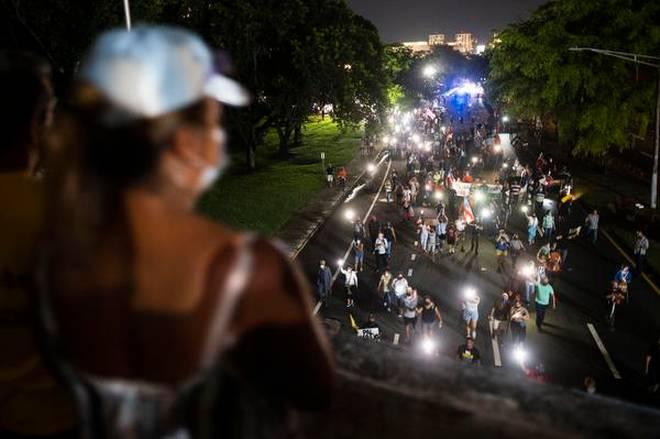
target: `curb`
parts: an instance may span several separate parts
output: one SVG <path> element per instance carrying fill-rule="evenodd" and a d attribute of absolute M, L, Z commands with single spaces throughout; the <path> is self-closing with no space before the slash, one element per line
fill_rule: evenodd
<path fill-rule="evenodd" d="M 361 173 L 340 193 L 340 195 L 331 201 L 329 207 L 324 214 L 318 217 L 315 222 L 313 227 L 307 232 L 307 234 L 298 245 L 290 250 L 289 257 L 293 260 L 295 260 L 299 254 L 316 234 L 331 215 L 334 214 L 348 196 L 355 188 L 366 173 L 366 169 L 363 169 Z M 384 152 L 384 150 L 380 150 L 373 160 L 379 160 Z"/>

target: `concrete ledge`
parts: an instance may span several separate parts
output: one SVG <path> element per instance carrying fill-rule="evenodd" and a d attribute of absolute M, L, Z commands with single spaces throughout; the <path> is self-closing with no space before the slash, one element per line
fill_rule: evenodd
<path fill-rule="evenodd" d="M 518 438 L 532 433 L 536 438 L 573 437 L 654 438 L 660 435 L 660 411 L 608 398 L 554 386 L 535 383 L 506 371 L 492 368 L 463 368 L 447 358 L 423 359 L 413 356 L 411 352 L 397 350 L 385 345 L 340 334 L 333 340 L 340 370 L 338 391 L 331 412 L 303 417 L 304 430 L 309 437 L 322 438 L 388 438 L 485 437 Z"/>

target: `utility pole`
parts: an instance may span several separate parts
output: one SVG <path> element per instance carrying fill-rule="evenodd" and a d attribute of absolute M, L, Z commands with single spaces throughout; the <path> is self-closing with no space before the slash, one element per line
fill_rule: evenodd
<path fill-rule="evenodd" d="M 124 7 L 126 26 L 127 30 L 130 31 L 131 29 L 131 20 L 130 9 L 129 0 L 125 0 L 123 1 Z"/>
<path fill-rule="evenodd" d="M 603 49 L 582 47 L 572 47 L 568 51 L 588 51 L 598 53 L 602 55 L 614 57 L 637 64 L 645 65 L 653 67 L 657 69 L 658 76 L 657 80 L 656 101 L 655 126 L 655 142 L 651 190 L 651 208 L 656 210 L 657 206 L 658 176 L 658 167 L 660 144 L 660 61 L 660 57 Z"/>

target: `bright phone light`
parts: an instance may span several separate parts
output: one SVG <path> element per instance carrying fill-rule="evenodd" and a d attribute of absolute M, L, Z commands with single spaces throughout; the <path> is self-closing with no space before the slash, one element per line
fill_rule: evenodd
<path fill-rule="evenodd" d="M 476 289 L 471 287 L 469 287 L 464 290 L 464 296 L 466 300 L 473 300 L 477 295 Z"/>
<path fill-rule="evenodd" d="M 523 365 L 526 360 L 528 355 L 525 349 L 520 346 L 518 346 L 514 349 L 513 354 L 513 356 L 516 362 L 520 364 L 521 365 Z"/>
<path fill-rule="evenodd" d="M 474 194 L 474 197 L 477 202 L 480 202 L 485 200 L 485 195 L 484 193 L 480 191 L 476 191 Z"/>
<path fill-rule="evenodd" d="M 434 197 L 439 200 L 443 198 L 443 194 L 442 191 L 437 191 L 434 193 Z"/>
<path fill-rule="evenodd" d="M 351 209 L 347 209 L 344 214 L 346 219 L 350 221 L 353 221 L 355 217 L 355 212 Z"/>
<path fill-rule="evenodd" d="M 529 212 L 529 207 L 527 205 L 523 205 L 521 208 L 521 211 L 526 214 Z"/>
<path fill-rule="evenodd" d="M 434 340 L 428 337 L 426 337 L 421 341 L 420 346 L 422 350 L 423 353 L 427 355 L 432 355 L 434 354 L 436 350 L 437 344 Z"/>

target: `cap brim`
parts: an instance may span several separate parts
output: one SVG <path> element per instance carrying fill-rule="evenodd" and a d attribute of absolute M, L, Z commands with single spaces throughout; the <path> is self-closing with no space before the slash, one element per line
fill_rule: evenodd
<path fill-rule="evenodd" d="M 218 74 L 214 74 L 207 81 L 204 92 L 206 96 L 217 100 L 228 105 L 235 106 L 246 106 L 250 101 L 250 95 L 239 83 L 225 76 Z"/>

